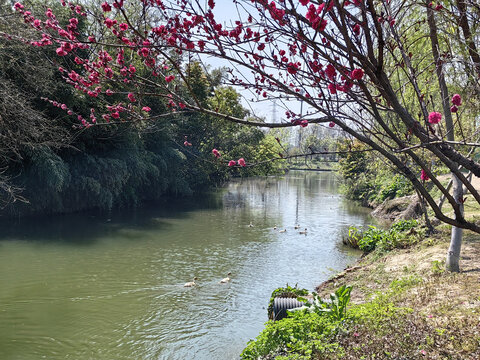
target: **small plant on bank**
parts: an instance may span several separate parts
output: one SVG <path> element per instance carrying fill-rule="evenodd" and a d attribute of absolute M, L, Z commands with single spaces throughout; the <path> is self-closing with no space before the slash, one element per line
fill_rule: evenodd
<path fill-rule="evenodd" d="M 348 237 L 343 242 L 348 245 L 368 253 L 376 249 L 387 251 L 397 248 L 405 248 L 417 242 L 420 237 L 420 231 L 416 229 L 418 222 L 415 220 L 400 220 L 392 225 L 389 230 L 383 230 L 371 225 L 365 230 L 354 227 L 349 227 Z"/>
<path fill-rule="evenodd" d="M 306 309 L 310 312 L 314 312 L 320 315 L 324 314 L 330 317 L 334 321 L 340 322 L 344 320 L 347 316 L 347 306 L 350 301 L 352 286 L 341 285 L 335 292 L 330 294 L 330 300 L 326 301 L 319 297 L 317 294 L 313 293 L 314 300 L 313 304 L 308 303 L 302 308 L 300 310 Z"/>
<path fill-rule="evenodd" d="M 441 261 L 435 260 L 431 262 L 431 268 L 434 275 L 440 275 L 446 272 L 445 263 L 445 261 Z"/>

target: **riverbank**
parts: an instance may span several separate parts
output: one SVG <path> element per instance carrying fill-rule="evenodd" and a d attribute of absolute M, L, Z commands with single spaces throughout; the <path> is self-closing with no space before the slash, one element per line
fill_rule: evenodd
<path fill-rule="evenodd" d="M 397 249 L 384 253 L 377 250 L 364 257 L 356 264 L 319 286 L 317 290 L 320 298 L 327 298 L 342 285 L 352 285 L 350 302 L 346 315 L 341 321 L 325 320 L 326 314 L 314 319 L 309 315 L 295 315 L 282 325 L 281 321 L 274 325 L 268 325 L 265 331 L 258 338 L 256 349 L 269 346 L 280 338 L 281 331 L 291 332 L 287 345 L 276 349 L 278 354 L 284 355 L 283 359 L 471 359 L 480 359 L 480 277 L 480 238 L 466 232 L 462 252 L 461 264 L 462 272 L 457 274 L 444 272 L 444 262 L 449 243 L 449 230 L 445 227 L 435 234 L 406 249 Z M 261 336 L 270 336 L 270 343 L 262 341 Z M 258 358 L 270 359 L 269 355 Z M 252 342 L 248 347 L 253 350 Z"/>
<path fill-rule="evenodd" d="M 362 259 L 354 270 L 342 273 L 333 281 L 320 285 L 317 289 L 320 296 L 324 297 L 343 284 L 353 285 L 351 300 L 352 306 L 374 302 L 375 297 L 387 295 L 387 300 L 391 307 L 400 310 L 393 310 L 388 322 L 384 324 L 382 320 L 357 325 L 354 332 L 343 338 L 342 344 L 345 349 L 345 359 L 357 359 L 361 357 L 388 359 L 402 356 L 406 359 L 418 358 L 433 359 L 480 359 L 480 307 L 480 238 L 472 234 L 466 234 L 462 253 L 461 264 L 462 272 L 457 274 L 444 271 L 446 254 L 449 244 L 449 231 L 443 229 L 437 234 L 408 249 L 397 249 L 380 256 L 375 252 Z M 394 315 L 400 311 L 402 316 Z"/>

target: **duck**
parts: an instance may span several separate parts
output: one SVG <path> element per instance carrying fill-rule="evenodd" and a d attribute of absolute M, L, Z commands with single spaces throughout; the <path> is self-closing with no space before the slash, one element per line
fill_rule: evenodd
<path fill-rule="evenodd" d="M 254 227 L 253 223 L 252 222 L 251 220 L 248 226 L 249 227 Z"/>
<path fill-rule="evenodd" d="M 307 233 L 307 228 L 305 228 L 304 231 L 300 231 L 299 234 L 303 234 L 306 235 Z"/>
<path fill-rule="evenodd" d="M 230 276 L 233 274 L 230 272 L 226 275 L 228 276 L 226 277 L 219 281 L 221 282 L 218 283 L 229 283 L 231 280 Z"/>
<path fill-rule="evenodd" d="M 295 228 L 296 230 L 300 228 L 300 224 L 299 226 L 298 224 L 294 226 L 294 230 Z"/>
<path fill-rule="evenodd" d="M 284 229 L 282 230 L 280 230 L 279 233 L 284 233 L 288 230 Z"/>
<path fill-rule="evenodd" d="M 184 286 L 185 287 L 193 287 L 197 285 L 195 281 L 199 279 L 196 276 L 195 278 L 194 276 L 193 281 L 185 283 Z"/>
<path fill-rule="evenodd" d="M 277 230 L 277 225 L 275 224 L 273 228 L 273 230 Z"/>

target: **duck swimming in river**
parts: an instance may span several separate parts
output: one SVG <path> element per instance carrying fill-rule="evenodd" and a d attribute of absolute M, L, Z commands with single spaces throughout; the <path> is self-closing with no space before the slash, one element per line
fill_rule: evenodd
<path fill-rule="evenodd" d="M 232 274 L 230 271 L 227 275 L 227 277 L 222 279 L 219 283 L 227 283 L 231 281 L 231 278 L 230 277 Z"/>
<path fill-rule="evenodd" d="M 192 282 L 188 282 L 184 284 L 184 287 L 193 287 L 197 285 L 195 281 L 199 279 L 196 277 L 194 277 Z"/>

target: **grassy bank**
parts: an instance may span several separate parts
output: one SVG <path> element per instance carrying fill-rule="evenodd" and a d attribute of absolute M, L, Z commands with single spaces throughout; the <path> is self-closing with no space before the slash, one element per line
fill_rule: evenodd
<path fill-rule="evenodd" d="M 268 322 L 265 329 L 256 340 L 248 344 L 242 355 L 243 359 L 435 359 L 480 359 L 480 238 L 466 233 L 461 262 L 462 272 L 458 274 L 444 272 L 444 259 L 449 243 L 449 232 L 446 228 L 429 237 L 419 236 L 407 246 L 390 250 L 380 247 L 368 254 L 357 264 L 318 287 L 318 295 L 324 299 L 343 285 L 351 285 L 353 289 L 350 295 L 350 301 L 344 316 L 335 317 L 324 311 L 297 311 L 288 318 L 275 322 Z"/>

